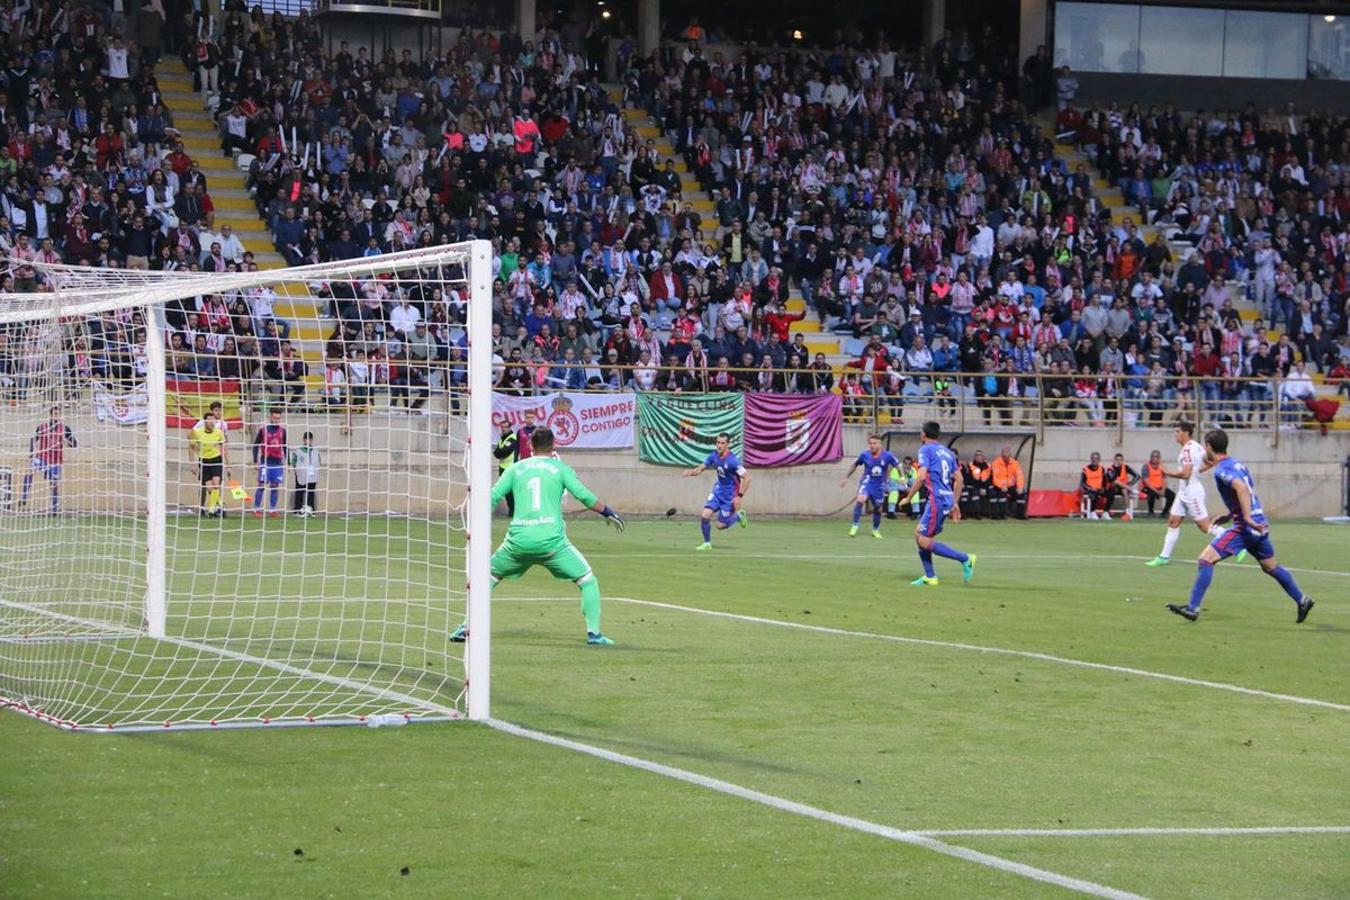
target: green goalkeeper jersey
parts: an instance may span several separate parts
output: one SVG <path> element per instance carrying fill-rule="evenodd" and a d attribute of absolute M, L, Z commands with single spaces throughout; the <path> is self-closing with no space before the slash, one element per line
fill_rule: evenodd
<path fill-rule="evenodd" d="M 535 456 L 519 461 L 504 471 L 492 489 L 491 497 L 494 506 L 509 493 L 514 497 L 515 511 L 505 541 L 515 547 L 524 549 L 547 546 L 567 541 L 563 515 L 563 493 L 568 492 L 587 508 L 596 502 L 596 495 L 582 484 L 575 472 L 562 461 L 550 456 Z"/>

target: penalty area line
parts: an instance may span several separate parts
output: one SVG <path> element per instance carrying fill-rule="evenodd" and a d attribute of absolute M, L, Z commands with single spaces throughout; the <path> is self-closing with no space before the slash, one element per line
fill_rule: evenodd
<path fill-rule="evenodd" d="M 824 634 L 938 648 L 964 650 L 993 655 L 1008 656 L 1134 676 L 1211 689 L 1272 700 L 1345 712 L 1350 712 L 1350 705 L 1312 698 L 1274 692 L 1227 683 L 1123 666 L 1064 657 L 1046 653 L 947 641 L 829 627 L 669 603 L 624 597 L 611 597 L 613 601 L 653 608 L 703 615 L 737 621 Z"/>
<path fill-rule="evenodd" d="M 961 829 L 915 830 L 915 834 L 937 838 L 960 837 L 1028 837 L 1063 838 L 1199 836 L 1229 837 L 1238 836 L 1329 835 L 1350 834 L 1350 826 L 1259 826 L 1255 827 L 1148 827 L 1126 828 L 1052 829 Z"/>
<path fill-rule="evenodd" d="M 725 555 L 739 559 L 757 559 L 797 561 L 867 560 L 886 564 L 891 560 L 882 553 L 791 553 L 748 550 L 733 546 Z M 1085 556 L 1069 554 L 1014 554 L 980 551 L 975 550 L 981 559 L 995 559 L 1016 562 L 1081 562 Z M 681 550 L 639 550 L 631 552 L 591 552 L 586 554 L 588 559 L 683 558 L 689 554 Z M 1290 572 L 1337 578 L 1350 578 L 1350 572 L 1293 566 L 1285 566 Z M 1129 564 L 1150 561 L 1155 557 L 1132 555 L 1097 557 L 1093 562 Z M 1235 564 L 1227 571 L 1259 571 L 1259 567 L 1248 564 L 1240 566 Z M 1182 565 L 1194 561 L 1188 558 L 1175 564 Z"/>
<path fill-rule="evenodd" d="M 1142 900 L 1141 896 L 1094 882 L 1035 867 L 994 855 L 947 843 L 929 835 L 897 828 L 833 812 L 679 768 L 613 751 L 491 718 L 486 724 L 501 732 L 619 764 L 762 805 L 773 809 L 931 851 L 960 860 L 1091 896 L 1113 900 Z"/>

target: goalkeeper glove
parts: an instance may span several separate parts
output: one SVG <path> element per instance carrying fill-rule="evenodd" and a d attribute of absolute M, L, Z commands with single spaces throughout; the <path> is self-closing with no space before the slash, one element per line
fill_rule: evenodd
<path fill-rule="evenodd" d="M 620 532 L 624 531 L 625 527 L 625 523 L 622 517 L 607 505 L 601 510 L 601 515 Z"/>

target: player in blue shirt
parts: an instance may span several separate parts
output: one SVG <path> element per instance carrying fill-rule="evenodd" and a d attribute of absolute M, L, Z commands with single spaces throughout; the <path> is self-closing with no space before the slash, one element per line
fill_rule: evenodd
<path fill-rule="evenodd" d="M 868 436 L 868 449 L 860 453 L 839 485 L 844 487 L 860 466 L 864 471 L 859 481 L 849 536 L 854 536 L 858 533 L 860 521 L 865 503 L 870 503 L 872 511 L 872 536 L 881 538 L 880 527 L 882 515 L 888 491 L 888 480 L 891 469 L 899 466 L 899 460 L 888 450 L 883 450 L 880 435 L 874 434 Z"/>
<path fill-rule="evenodd" d="M 701 526 L 703 541 L 695 550 L 708 550 L 712 549 L 711 536 L 712 518 L 714 513 L 718 516 L 716 526 L 720 531 L 738 522 L 744 529 L 749 524 L 747 512 L 740 509 L 740 501 L 749 485 L 750 477 L 739 458 L 730 450 L 730 435 L 723 433 L 717 436 L 715 450 L 707 456 L 702 464 L 684 471 L 684 477 L 695 477 L 712 468 L 718 474 L 715 486 L 708 496 L 701 514 Z"/>
<path fill-rule="evenodd" d="M 1218 491 L 1233 520 L 1233 525 L 1209 544 L 1199 557 L 1197 573 L 1188 605 L 1167 604 L 1168 610 L 1193 622 L 1197 620 L 1204 596 L 1213 578 L 1214 564 L 1245 550 L 1258 561 L 1264 572 L 1276 580 L 1297 606 L 1297 623 L 1303 623 L 1314 605 L 1313 599 L 1302 593 L 1291 573 L 1278 563 L 1269 534 L 1269 523 L 1255 490 L 1251 473 L 1245 465 L 1227 454 L 1229 438 L 1224 431 L 1215 428 L 1205 435 L 1205 444 L 1208 460 L 1212 464 Z"/>
<path fill-rule="evenodd" d="M 958 561 L 962 565 L 963 581 L 970 582 L 977 557 L 954 549 L 934 539 L 942 530 L 945 520 L 949 515 L 954 522 L 960 520 L 960 511 L 956 501 L 963 489 L 963 479 L 954 453 L 940 443 L 941 429 L 937 422 L 931 421 L 924 423 L 916 477 L 902 503 L 907 502 L 922 486 L 928 489 L 928 499 L 916 528 L 916 540 L 924 574 L 910 583 L 914 586 L 934 586 L 939 584 L 933 565 L 933 554 Z"/>

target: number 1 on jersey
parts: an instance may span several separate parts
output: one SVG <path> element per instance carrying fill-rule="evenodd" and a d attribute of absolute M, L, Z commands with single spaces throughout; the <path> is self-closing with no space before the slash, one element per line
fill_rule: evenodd
<path fill-rule="evenodd" d="M 540 510 L 541 502 L 541 481 L 539 477 L 534 477 L 529 479 L 526 483 L 527 490 L 531 496 L 531 513 L 538 514 Z"/>

